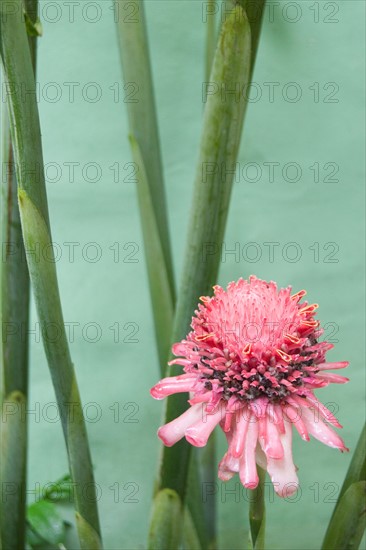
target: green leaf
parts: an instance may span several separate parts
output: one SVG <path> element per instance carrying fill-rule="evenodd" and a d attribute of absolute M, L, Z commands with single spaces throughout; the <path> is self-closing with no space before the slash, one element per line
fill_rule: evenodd
<path fill-rule="evenodd" d="M 159 229 L 156 217 L 146 170 L 142 156 L 140 147 L 134 136 L 130 136 L 130 143 L 134 161 L 138 168 L 137 173 L 137 187 L 138 197 L 144 241 L 149 278 L 151 296 L 154 307 L 155 325 L 160 344 L 164 350 L 166 360 L 170 345 L 174 308 L 173 298 L 169 278 L 169 274 L 165 259 L 163 248 L 159 233 Z"/>
<path fill-rule="evenodd" d="M 265 518 L 265 512 L 263 512 L 262 518 L 258 522 L 256 534 L 255 544 L 253 546 L 253 538 L 252 541 L 252 546 L 253 550 L 264 550 L 265 546 L 265 527 L 266 523 Z"/>
<path fill-rule="evenodd" d="M 153 504 L 153 519 L 150 525 L 150 529 L 148 543 L 148 550 L 176 550 L 180 547 L 182 506 L 181 501 L 177 493 L 169 489 L 163 489 L 155 496 Z"/>
<path fill-rule="evenodd" d="M 350 485 L 341 498 L 331 522 L 322 546 L 322 550 L 358 550 L 366 525 L 366 481 L 360 481 Z"/>
<path fill-rule="evenodd" d="M 351 484 L 362 480 L 366 480 L 366 424 L 362 428 L 360 435 L 357 445 L 355 450 L 342 487 L 339 498 L 341 498 L 345 492 Z"/>
<path fill-rule="evenodd" d="M 250 526 L 251 543 L 253 550 L 263 550 L 265 547 L 265 526 L 266 520 L 265 516 L 264 487 L 266 473 L 263 469 L 257 466 L 259 481 L 257 488 L 250 492 L 249 520 Z"/>
<path fill-rule="evenodd" d="M 193 520 L 189 509 L 186 505 L 184 513 L 183 532 L 183 547 L 190 550 L 201 550 L 202 548 Z"/>
<path fill-rule="evenodd" d="M 48 543 L 45 541 L 34 531 L 32 529 L 28 524 L 26 527 L 26 549 L 39 548 L 43 548 L 41 547 Z"/>
<path fill-rule="evenodd" d="M 62 518 L 58 512 L 55 505 L 44 500 L 41 500 L 29 506 L 27 512 L 27 520 L 33 533 L 33 538 L 31 533 L 29 540 L 30 544 L 37 544 L 36 541 L 38 537 L 43 541 L 55 545 L 64 542 L 66 533 L 66 526 Z"/>
<path fill-rule="evenodd" d="M 362 430 L 348 470 L 343 484 L 326 533 L 323 544 L 323 548 L 329 548 L 325 544 L 329 545 L 331 540 L 340 536 L 339 531 L 341 528 L 335 518 L 339 518 L 339 509 L 341 506 L 345 495 L 350 487 L 362 481 L 366 481 L 366 423 Z"/>
<path fill-rule="evenodd" d="M 44 489 L 43 487 L 41 493 L 44 499 L 49 500 L 55 502 L 60 502 L 65 501 L 72 502 L 74 497 L 74 489 L 72 484 L 72 480 L 70 474 L 66 474 L 61 478 L 52 484 L 48 484 Z"/>

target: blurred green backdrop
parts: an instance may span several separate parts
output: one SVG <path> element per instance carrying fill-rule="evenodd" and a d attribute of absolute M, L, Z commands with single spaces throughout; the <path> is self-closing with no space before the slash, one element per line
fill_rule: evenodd
<path fill-rule="evenodd" d="M 65 318 L 70 330 L 70 343 L 84 404 L 100 496 L 100 512 L 106 549 L 144 549 L 159 445 L 156 435 L 163 406 L 149 397 L 149 388 L 158 380 L 158 366 L 139 221 L 127 135 L 128 131 L 124 100 L 133 89 L 123 90 L 111 2 L 40 2 L 44 35 L 39 41 L 39 101 L 52 229 L 59 257 L 57 265 Z M 219 284 L 253 273 L 262 278 L 293 285 L 295 292 L 306 287 L 310 301 L 320 303 L 319 316 L 337 347 L 328 354 L 332 360 L 350 360 L 350 384 L 324 389 L 317 393 L 332 406 L 344 427 L 343 434 L 347 445 L 353 450 L 364 418 L 364 196 L 363 183 L 364 128 L 363 123 L 364 3 L 359 1 L 301 2 L 268 2 L 241 149 L 220 270 Z M 146 9 L 163 155 L 176 274 L 180 271 L 201 127 L 203 67 L 206 1 L 148 0 Z M 300 467 L 301 492 L 290 502 L 275 497 L 267 509 L 267 548 L 290 549 L 318 549 L 350 458 L 313 441 L 307 445 L 294 436 L 295 463 Z M 68 470 L 61 430 L 53 405 L 55 401 L 33 307 L 31 322 L 31 406 L 35 412 L 30 418 L 29 502 L 33 502 L 35 485 L 55 480 Z M 216 484 L 219 506 L 220 549 L 244 549 L 247 526 L 247 501 L 237 478 L 227 485 Z M 218 459 L 225 447 L 220 433 Z M 222 2 L 215 4 L 222 17 Z"/>

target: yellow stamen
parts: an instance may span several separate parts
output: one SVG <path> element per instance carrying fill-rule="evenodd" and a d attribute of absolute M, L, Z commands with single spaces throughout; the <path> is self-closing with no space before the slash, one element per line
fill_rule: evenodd
<path fill-rule="evenodd" d="M 246 354 L 250 354 L 252 346 L 253 345 L 249 343 L 245 345 L 242 351 L 242 353 Z"/>
<path fill-rule="evenodd" d="M 299 313 L 311 313 L 318 309 L 319 305 L 315 303 L 315 304 L 308 305 L 303 307 L 299 309 Z"/>
<path fill-rule="evenodd" d="M 280 349 L 276 349 L 277 354 L 281 357 L 284 361 L 289 362 L 292 360 L 292 357 L 281 350 Z"/>
<path fill-rule="evenodd" d="M 293 295 L 291 297 L 292 300 L 296 300 L 298 301 L 304 296 L 307 294 L 306 290 L 300 290 L 300 291 Z"/>
<path fill-rule="evenodd" d="M 203 341 L 209 338 L 214 336 L 214 335 L 213 331 L 212 333 L 209 333 L 205 335 L 200 336 L 196 336 L 196 338 L 194 338 L 198 341 Z"/>
<path fill-rule="evenodd" d="M 288 333 L 287 334 L 286 332 L 285 337 L 293 343 L 297 344 L 300 343 L 301 340 L 297 337 Z"/>

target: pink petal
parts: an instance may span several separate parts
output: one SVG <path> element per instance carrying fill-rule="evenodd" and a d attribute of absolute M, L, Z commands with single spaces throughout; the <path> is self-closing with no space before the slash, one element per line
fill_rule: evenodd
<path fill-rule="evenodd" d="M 208 402 L 212 396 L 212 391 L 208 391 L 204 393 L 200 393 L 196 394 L 188 401 L 190 405 L 193 405 L 199 403 Z"/>
<path fill-rule="evenodd" d="M 284 451 L 284 455 L 282 459 L 276 459 L 267 457 L 267 470 L 270 476 L 276 492 L 280 497 L 288 497 L 296 491 L 299 485 L 295 467 L 292 458 L 292 426 L 289 422 L 284 422 L 285 429 L 285 433 L 280 436 L 281 441 Z"/>
<path fill-rule="evenodd" d="M 313 387 L 310 389 L 326 387 L 329 383 L 329 381 L 327 381 L 320 376 L 316 375 L 315 376 L 307 377 L 303 377 L 302 380 L 304 383 L 308 384 Z"/>
<path fill-rule="evenodd" d="M 246 436 L 248 428 L 248 421 L 245 414 L 240 411 L 236 415 L 233 432 L 233 437 L 229 449 L 230 453 L 233 457 L 238 458 L 243 454 L 245 441 Z"/>
<path fill-rule="evenodd" d="M 262 450 L 259 444 L 257 444 L 256 449 L 256 462 L 262 469 L 266 471 L 267 469 L 267 461 L 266 456 Z"/>
<path fill-rule="evenodd" d="M 234 414 L 239 410 L 240 411 L 242 407 L 242 406 L 238 398 L 234 395 L 230 397 L 227 403 L 227 407 L 226 407 L 228 412 Z"/>
<path fill-rule="evenodd" d="M 214 413 L 205 415 L 204 419 L 201 419 L 187 429 L 184 434 L 188 442 L 197 447 L 201 447 L 205 446 L 209 437 L 213 430 L 217 425 L 220 421 L 222 417 L 222 412 L 221 407 Z"/>
<path fill-rule="evenodd" d="M 301 417 L 301 411 L 298 407 L 294 408 L 288 405 L 285 409 L 285 413 L 290 421 L 294 425 L 302 439 L 306 441 L 310 440 L 308 432 L 304 423 Z"/>
<path fill-rule="evenodd" d="M 310 392 L 306 392 L 306 399 L 319 410 L 320 413 L 327 422 L 333 425 L 338 428 L 342 428 L 341 424 L 339 423 L 337 419 L 326 406 L 322 403 Z"/>
<path fill-rule="evenodd" d="M 253 413 L 248 422 L 248 427 L 243 454 L 240 460 L 239 467 L 239 474 L 242 484 L 249 489 L 253 489 L 257 487 L 259 480 L 257 472 L 255 454 L 258 437 L 258 423 Z"/>
<path fill-rule="evenodd" d="M 222 459 L 219 464 L 218 473 L 218 477 L 223 481 L 227 481 L 233 477 L 239 470 L 239 459 L 233 457 L 227 452 Z"/>
<path fill-rule="evenodd" d="M 327 370 L 333 370 L 345 368 L 349 365 L 349 362 L 345 361 L 346 362 L 333 362 L 335 363 L 327 362 L 316 365 L 316 369 L 320 371 Z"/>
<path fill-rule="evenodd" d="M 172 394 L 177 393 L 188 392 L 192 390 L 195 382 L 197 378 L 189 374 L 185 374 L 178 376 L 165 378 L 158 382 L 150 391 L 153 398 L 160 400 Z"/>
<path fill-rule="evenodd" d="M 231 428 L 234 416 L 234 412 L 226 412 L 225 417 L 222 428 L 225 433 L 231 431 Z"/>
<path fill-rule="evenodd" d="M 209 402 L 206 408 L 208 414 L 213 413 L 219 404 L 222 396 L 221 393 L 211 391 L 211 397 Z"/>
<path fill-rule="evenodd" d="M 180 358 L 178 358 L 168 362 L 169 367 L 170 366 L 175 365 L 179 365 L 185 367 L 192 367 L 192 361 L 188 359 Z"/>
<path fill-rule="evenodd" d="M 253 412 L 256 416 L 258 418 L 264 417 L 265 416 L 267 407 L 269 402 L 267 397 L 261 397 L 256 399 L 250 403 L 250 407 Z"/>
<path fill-rule="evenodd" d="M 350 380 L 348 378 L 335 374 L 331 373 L 327 373 L 325 372 L 316 376 L 318 378 L 325 381 L 329 383 L 336 383 L 341 384 L 346 383 Z"/>
<path fill-rule="evenodd" d="M 277 419 L 275 423 L 278 425 L 279 432 L 283 434 L 285 433 L 285 429 L 283 417 L 283 411 L 281 406 L 279 405 L 275 405 L 274 408 L 276 416 L 276 420 Z"/>
<path fill-rule="evenodd" d="M 204 414 L 204 405 L 200 403 L 188 408 L 182 415 L 159 428 L 158 432 L 158 436 L 166 446 L 170 447 L 183 438 L 188 427 L 198 421 Z"/>
<path fill-rule="evenodd" d="M 187 353 L 188 350 L 189 352 L 189 346 L 186 341 L 181 341 L 183 342 L 180 342 L 173 344 L 172 349 L 173 354 L 177 356 L 183 355 L 184 357 Z"/>
<path fill-rule="evenodd" d="M 349 449 L 345 447 L 344 443 L 341 437 L 337 434 L 330 428 L 319 418 L 317 418 L 317 412 L 312 409 L 302 407 L 302 417 L 307 429 L 311 435 L 323 443 L 331 447 L 340 449 L 342 451 L 348 451 Z"/>
<path fill-rule="evenodd" d="M 283 420 L 283 414 L 281 406 L 270 403 L 267 409 L 267 413 L 271 421 L 278 426 L 278 431 L 279 429 L 280 433 L 284 433 L 285 432 Z"/>
<path fill-rule="evenodd" d="M 281 442 L 279 433 L 276 425 L 267 417 L 259 419 L 259 442 L 264 452 L 268 458 L 272 458 L 279 459 L 283 458 L 284 451 Z"/>

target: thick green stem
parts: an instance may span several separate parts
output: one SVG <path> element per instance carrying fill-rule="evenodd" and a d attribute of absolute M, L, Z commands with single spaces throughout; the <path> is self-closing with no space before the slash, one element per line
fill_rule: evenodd
<path fill-rule="evenodd" d="M 216 39 L 216 18 L 217 4 L 216 0 L 208 0 L 205 6 L 205 11 L 207 20 L 205 21 L 207 26 L 206 36 L 205 53 L 205 79 L 207 83 L 210 79 L 210 78 L 217 40 Z"/>
<path fill-rule="evenodd" d="M 262 23 L 265 4 L 265 0 L 257 0 L 256 2 L 245 0 L 237 2 L 234 0 L 234 5 L 241 2 L 247 14 L 251 31 L 251 57 L 250 80 L 252 79 L 257 54 L 260 32 Z M 215 12 L 217 8 L 217 4 L 214 0 L 210 0 L 206 8 L 207 14 L 206 56 L 206 80 L 210 80 L 215 44 Z M 213 483 L 216 478 L 216 473 L 217 465 L 215 459 L 215 438 L 213 433 L 206 447 L 201 453 L 202 460 L 201 462 L 203 475 L 202 481 L 208 483 Z M 215 548 L 216 535 L 215 531 L 216 523 L 215 519 L 216 509 L 216 501 L 213 495 L 206 503 L 205 508 L 206 523 L 208 527 L 208 536 L 210 543 L 210 548 Z"/>
<path fill-rule="evenodd" d="M 147 205 L 143 192 L 139 189 L 138 196 L 150 289 L 161 372 L 165 371 L 169 351 L 175 299 L 175 289 L 170 245 L 163 173 L 156 111 L 144 11 L 144 4 L 142 0 L 120 0 L 115 3 L 115 15 L 126 94 L 130 94 L 125 101 L 128 114 L 130 133 L 139 150 L 141 162 L 137 162 L 134 146 L 132 150 L 137 172 L 137 184 L 140 188 L 141 172 L 145 167 L 146 182 L 152 208 Z M 158 238 L 163 255 L 158 265 L 151 242 L 151 234 L 149 221 L 153 216 Z M 162 295 L 166 302 L 166 307 L 162 307 Z M 133 16 L 126 16 L 132 10 Z"/>
<path fill-rule="evenodd" d="M 216 448 L 216 435 L 213 431 L 206 445 L 203 449 L 198 449 L 198 455 L 200 464 L 201 482 L 201 488 L 212 486 L 216 483 L 217 475 Z M 217 535 L 216 530 L 217 519 L 216 516 L 216 495 L 212 494 L 206 500 L 204 508 L 205 519 L 207 527 L 208 549 L 213 550 L 216 546 L 216 539 Z"/>
<path fill-rule="evenodd" d="M 176 311 L 173 334 L 173 342 L 178 341 L 185 337 L 189 329 L 192 316 L 200 295 L 209 293 L 212 285 L 216 282 L 220 260 L 219 248 L 223 239 L 233 178 L 233 170 L 235 166 L 240 140 L 240 131 L 246 103 L 242 94 L 228 94 L 223 102 L 221 94 L 222 89 L 230 90 L 247 85 L 250 71 L 251 41 L 249 25 L 244 10 L 237 5 L 223 26 L 215 56 L 210 80 L 219 91 L 208 95 L 204 116 L 203 131 L 194 189 L 194 194 L 181 282 Z M 187 479 L 190 461 L 190 445 L 185 441 L 180 441 L 172 447 L 163 449 L 158 490 L 172 489 L 177 493 L 184 505 L 187 491 Z M 179 394 L 168 398 L 165 421 L 169 422 L 184 412 L 187 407 L 187 395 Z M 226 163 L 228 175 L 225 181 L 221 177 L 217 168 L 224 163 Z M 168 371 L 169 375 L 180 374 L 180 369 L 172 366 Z M 156 525 L 156 505 L 154 503 L 152 517 L 153 524 Z M 166 540 L 164 548 L 172 548 L 170 540 Z"/>
<path fill-rule="evenodd" d="M 235 166 L 240 139 L 238 130 L 241 125 L 245 104 L 242 94 L 228 94 L 224 102 L 220 93 L 210 95 L 206 104 L 200 154 L 197 169 L 182 278 L 176 312 L 173 334 L 173 341 L 177 342 L 184 338 L 189 330 L 192 315 L 197 305 L 199 296 L 210 293 L 212 285 L 216 282 L 220 260 L 219 249 L 223 239 L 227 216 L 233 178 L 233 172 L 229 170 Z M 221 88 L 234 89 L 233 83 L 247 84 L 250 65 L 250 29 L 244 12 L 238 5 L 224 25 L 216 53 L 211 80 Z M 182 441 L 171 448 L 165 448 L 161 471 L 161 485 L 174 488 L 184 498 L 190 446 Z M 166 421 L 170 421 L 185 410 L 187 406 L 187 397 L 184 393 L 168 398 Z M 224 181 L 217 168 L 226 162 L 227 176 Z M 170 375 L 180 374 L 180 368 L 173 366 L 168 370 Z"/>
<path fill-rule="evenodd" d="M 28 360 L 29 291 L 29 276 L 25 256 L 17 197 L 17 184 L 6 104 L 2 102 L 0 116 L 1 140 L 0 225 L 2 257 L 0 268 L 0 316 L 1 336 L 0 340 L 1 394 L 1 445 L 0 484 L 6 491 L 6 497 L 0 500 L 0 538 L 2 547 L 11 550 L 25 547 L 26 489 L 27 436 Z M 25 5 L 30 24 L 37 20 L 38 0 L 27 0 Z M 36 69 L 36 36 L 29 36 L 29 45 L 34 73 Z"/>
<path fill-rule="evenodd" d="M 3 487 L 8 487 L 9 492 L 0 504 L 0 523 L 2 546 L 10 550 L 24 547 L 25 542 L 26 470 L 27 428 L 26 409 L 28 389 L 28 325 L 29 303 L 29 279 L 24 250 L 17 199 L 17 184 L 14 169 L 6 107 L 3 103 L 0 121 L 1 128 L 2 154 L 1 164 L 2 170 L 1 193 L 1 236 L 2 258 L 0 275 L 1 283 L 0 291 L 1 351 L 2 408 L 0 481 Z M 16 439 L 5 435 L 9 426 L 17 432 Z"/>
<path fill-rule="evenodd" d="M 264 550 L 265 518 L 264 484 L 266 473 L 263 469 L 257 466 L 259 481 L 257 488 L 250 492 L 249 516 L 250 530 L 253 549 L 258 550 Z"/>
<path fill-rule="evenodd" d="M 241 134 L 246 104 L 242 94 L 226 94 L 225 90 L 242 89 L 249 85 L 256 53 L 252 51 L 253 43 L 257 47 L 260 25 L 254 24 L 255 38 L 251 36 L 250 27 L 244 10 L 241 5 L 236 5 L 231 14 L 223 24 L 210 78 L 211 89 L 206 104 L 199 162 L 197 169 L 182 280 L 179 293 L 173 333 L 173 341 L 178 341 L 185 337 L 189 329 L 191 318 L 200 295 L 210 293 L 212 285 L 216 282 L 220 260 L 220 248 L 223 239 L 235 166 Z M 186 488 L 190 457 L 190 446 L 183 439 L 172 447 L 163 449 L 158 489 L 173 488 L 184 503 L 186 496 Z M 165 421 L 169 422 L 184 412 L 187 406 L 187 395 L 177 394 L 167 399 Z M 180 370 L 174 366 L 167 370 L 170 376 L 180 374 Z M 226 166 L 226 178 L 221 177 L 219 167 Z M 153 506 L 153 520 L 156 514 Z"/>
<path fill-rule="evenodd" d="M 79 537 L 81 548 L 100 548 L 100 531 L 93 473 L 84 419 L 73 366 L 70 356 L 63 318 L 57 280 L 49 220 L 44 174 L 41 138 L 34 77 L 31 56 L 27 41 L 26 29 L 22 15 L 23 5 L 20 0 L 10 0 L 0 4 L 0 53 L 4 71 L 11 132 L 18 185 L 18 196 L 22 230 L 29 272 L 42 333 L 43 342 L 51 374 L 60 413 L 68 455 L 70 471 L 75 486 L 75 503 L 78 520 Z M 89 546 L 92 539 L 94 546 Z"/>
<path fill-rule="evenodd" d="M 130 130 L 130 140 L 133 159 L 137 168 L 137 192 L 149 279 L 150 291 L 153 308 L 156 337 L 159 353 L 161 372 L 164 376 L 170 346 L 174 312 L 174 288 L 165 208 L 164 191 L 157 125 L 144 12 L 142 2 L 134 2 L 135 12 L 134 21 L 121 15 L 125 7 L 131 8 L 131 2 L 118 2 L 115 13 L 118 18 L 118 32 L 125 86 L 129 86 L 134 83 L 136 87 L 136 103 L 127 102 Z M 191 535 L 195 531 L 204 547 L 207 541 L 202 499 L 200 497 L 197 462 L 193 462 L 190 477 L 196 481 L 188 488 L 189 496 L 187 504 L 189 510 L 185 515 L 185 527 Z"/>
<path fill-rule="evenodd" d="M 1 232 L 2 254 L 0 277 L 1 277 L 1 292 L 0 296 L 1 308 L 1 320 L 2 336 L 1 340 L 2 360 L 2 394 L 4 398 L 13 391 L 20 390 L 26 397 L 28 384 L 28 337 L 29 283 L 28 267 L 26 263 L 17 198 L 17 185 L 6 103 L 2 103 L 0 116 L 1 138 Z"/>
<path fill-rule="evenodd" d="M 252 45 L 251 64 L 250 79 L 252 79 L 253 74 L 257 55 L 259 40 L 262 24 L 266 0 L 233 0 L 235 4 L 236 3 L 242 4 L 245 10 L 250 24 L 251 32 Z"/>

